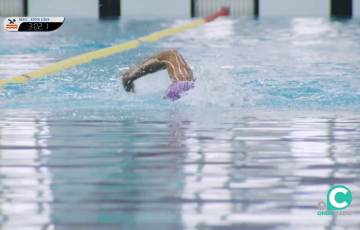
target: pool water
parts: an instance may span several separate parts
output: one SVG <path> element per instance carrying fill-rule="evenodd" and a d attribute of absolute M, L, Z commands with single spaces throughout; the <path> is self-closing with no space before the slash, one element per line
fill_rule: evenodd
<path fill-rule="evenodd" d="M 222 18 L 208 24 L 164 39 L 156 43 L 143 43 L 138 48 L 85 64 L 24 84 L 7 84 L 0 94 L 0 229 L 42 230 L 83 229 L 189 229 L 194 230 L 227 229 L 359 229 L 360 219 L 360 21 L 355 19 L 344 21 L 321 18 Z M 58 31 L 47 33 L 10 33 L 0 29 L 0 79 L 6 79 L 76 55 L 132 40 L 156 31 L 190 22 L 190 20 L 131 19 L 113 20 L 67 19 Z M 176 102 L 162 100 L 165 90 L 171 83 L 165 71 L 150 75 L 135 82 L 136 94 L 125 93 L 115 73 L 151 54 L 169 48 L 178 49 L 192 69 L 197 80 L 195 89 Z M 348 216 L 319 216 L 317 205 L 321 200 L 326 202 L 328 189 L 340 183 L 351 190 L 354 199 L 347 210 L 353 213 Z"/>

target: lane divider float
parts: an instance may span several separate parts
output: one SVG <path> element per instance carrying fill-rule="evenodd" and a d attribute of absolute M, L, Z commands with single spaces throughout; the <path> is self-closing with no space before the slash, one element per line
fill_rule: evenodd
<path fill-rule="evenodd" d="M 127 50 L 137 48 L 141 43 L 148 42 L 156 42 L 164 37 L 179 33 L 189 29 L 192 29 L 204 24 L 212 21 L 222 16 L 228 16 L 230 11 L 226 8 L 224 8 L 218 12 L 208 16 L 208 17 L 200 19 L 188 24 L 182 26 L 171 28 L 156 32 L 144 37 L 140 38 L 136 40 L 105 48 L 95 51 L 87 53 L 64 60 L 44 67 L 37 70 L 8 79 L 4 80 L 0 80 L 0 89 L 4 87 L 5 84 L 10 83 L 28 83 L 30 79 L 44 78 L 44 76 L 52 74 L 75 66 L 80 64 L 87 63 L 93 60 L 109 56 Z"/>

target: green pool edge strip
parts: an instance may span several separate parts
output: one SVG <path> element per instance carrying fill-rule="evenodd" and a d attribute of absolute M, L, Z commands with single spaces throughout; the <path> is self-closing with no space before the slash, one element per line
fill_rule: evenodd
<path fill-rule="evenodd" d="M 88 63 L 95 59 L 106 57 L 126 50 L 133 49 L 137 48 L 141 43 L 146 42 L 156 42 L 164 37 L 179 33 L 189 29 L 192 29 L 211 21 L 221 16 L 227 16 L 229 12 L 228 9 L 222 9 L 222 10 L 203 19 L 200 19 L 188 24 L 182 26 L 171 28 L 156 32 L 144 37 L 131 41 L 117 45 L 105 48 L 95 51 L 87 53 L 77 56 L 52 64 L 31 72 L 19 75 L 15 77 L 8 79 L 4 80 L 0 80 L 0 89 L 4 87 L 8 83 L 28 83 L 30 79 L 42 78 L 48 75 L 85 63 Z"/>

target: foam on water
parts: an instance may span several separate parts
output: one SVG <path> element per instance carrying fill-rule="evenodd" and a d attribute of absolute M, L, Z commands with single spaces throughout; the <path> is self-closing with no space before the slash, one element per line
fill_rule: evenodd
<path fill-rule="evenodd" d="M 359 63 L 360 59 L 356 50 L 360 45 L 355 42 L 358 37 L 356 20 L 342 23 L 319 18 L 297 18 L 287 21 L 261 21 L 222 19 L 193 30 L 164 39 L 158 43 L 142 44 L 139 48 L 69 69 L 45 78 L 32 80 L 28 85 L 9 84 L 0 93 L 0 107 L 5 108 L 30 107 L 34 108 L 85 107 L 98 108 L 123 106 L 146 105 L 158 108 L 171 106 L 214 107 L 248 107 L 317 110 L 343 108 L 353 110 L 359 108 L 360 90 Z M 169 48 L 177 48 L 191 67 L 197 80 L 195 89 L 175 103 L 167 102 L 162 99 L 166 89 L 171 83 L 165 71 L 144 77 L 136 82 L 136 95 L 125 93 L 116 78 L 117 71 L 130 65 L 155 52 Z M 56 49 L 43 47 L 38 44 L 32 48 L 25 43 L 23 51 L 47 56 L 52 55 L 53 59 L 46 63 L 64 58 L 64 51 L 69 55 L 96 49 L 115 43 L 108 34 L 103 43 L 97 35 L 85 33 L 81 34 L 86 40 L 82 43 L 73 35 L 59 39 L 59 37 L 70 33 L 66 30 L 54 33 L 57 42 L 62 44 Z M 101 22 L 100 26 L 124 28 L 120 34 L 124 34 L 134 22 L 130 21 L 118 23 L 107 23 Z M 171 23 L 159 23 L 155 21 L 146 23 L 152 26 L 168 27 Z M 21 41 L 28 37 L 22 34 L 14 41 L 19 43 L 16 49 L 21 48 Z M 30 63 L 33 56 L 17 59 Z M 54 35 L 48 33 L 43 39 L 50 39 L 45 44 L 49 43 Z M 173 27 L 188 21 L 174 21 Z M 67 43 L 74 41 L 80 46 Z M 94 42 L 88 42 L 92 35 Z M 39 36 L 31 34 L 37 40 Z M 137 31 L 131 37 L 141 32 Z M 6 73 L 11 73 L 10 68 Z"/>

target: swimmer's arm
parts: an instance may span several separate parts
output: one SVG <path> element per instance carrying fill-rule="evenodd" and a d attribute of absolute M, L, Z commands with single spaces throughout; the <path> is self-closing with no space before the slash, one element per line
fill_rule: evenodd
<path fill-rule="evenodd" d="M 163 60 L 162 53 L 160 53 L 149 57 L 144 60 L 140 63 L 130 68 L 130 70 L 126 71 L 123 75 L 122 79 L 123 85 L 126 91 L 129 92 L 131 91 L 134 92 L 134 86 L 133 82 L 137 79 L 148 74 L 157 72 L 157 71 L 161 70 L 166 69 L 166 65 Z"/>
<path fill-rule="evenodd" d="M 172 82 L 183 81 L 194 81 L 193 76 L 191 69 L 187 64 L 179 52 L 175 50 L 169 50 L 151 56 L 147 58 L 140 63 L 131 68 L 130 70 L 123 74 L 123 78 L 122 79 L 124 88 L 127 92 L 134 91 L 134 86 L 133 82 L 137 79 L 147 74 L 156 72 L 163 69 L 167 69 L 170 78 Z"/>

